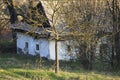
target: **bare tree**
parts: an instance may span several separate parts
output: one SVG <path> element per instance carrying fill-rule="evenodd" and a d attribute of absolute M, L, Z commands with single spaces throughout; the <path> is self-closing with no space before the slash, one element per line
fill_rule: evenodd
<path fill-rule="evenodd" d="M 119 25 L 120 14 L 119 10 L 120 12 L 120 4 L 118 0 L 107 0 L 108 5 L 111 16 L 112 25 L 113 29 L 112 34 L 112 45 L 113 43 L 112 48 L 112 53 L 111 64 L 114 69 L 119 69 L 120 67 L 119 63 L 120 64 L 119 62 L 120 56 L 119 52 L 120 53 L 119 47 L 120 47 L 119 35 L 120 36 L 119 34 L 120 30 L 119 29 L 120 23 Z"/>
<path fill-rule="evenodd" d="M 4 1 L 0 1 L 0 35 L 2 35 L 2 31 L 8 29 L 9 21 L 9 16 L 8 18 L 6 7 L 4 3 L 2 2 Z"/>
<path fill-rule="evenodd" d="M 77 36 L 79 37 L 74 37 L 79 44 L 79 52 L 80 50 L 79 54 L 80 58 L 78 59 L 83 59 L 83 66 L 87 68 L 87 69 L 91 68 L 93 60 L 94 60 L 94 59 L 93 55 L 94 56 L 96 52 L 96 47 L 97 47 L 96 45 L 104 38 L 108 36 L 109 36 L 110 28 L 111 26 L 109 25 L 111 21 L 110 21 L 106 18 L 109 18 L 108 12 L 109 13 L 107 9 L 109 9 L 104 5 L 106 5 L 106 1 L 100 1 L 96 0 L 90 1 L 85 1 L 79 0 L 81 1 L 73 1 L 75 0 L 71 1 L 70 2 L 68 6 L 67 11 L 65 8 L 65 15 L 64 17 L 66 22 L 69 26 L 73 26 L 70 29 L 70 31 L 74 33 L 75 35 L 75 33 L 83 35 L 81 37 Z"/>

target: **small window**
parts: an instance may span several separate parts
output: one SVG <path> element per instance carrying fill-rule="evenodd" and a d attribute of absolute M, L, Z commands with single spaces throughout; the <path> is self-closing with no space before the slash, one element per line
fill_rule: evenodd
<path fill-rule="evenodd" d="M 36 44 L 36 50 L 39 50 L 39 44 Z"/>
<path fill-rule="evenodd" d="M 25 48 L 28 48 L 28 42 L 25 42 Z"/>
<path fill-rule="evenodd" d="M 71 46 L 69 45 L 67 45 L 67 49 L 69 53 L 71 50 Z"/>

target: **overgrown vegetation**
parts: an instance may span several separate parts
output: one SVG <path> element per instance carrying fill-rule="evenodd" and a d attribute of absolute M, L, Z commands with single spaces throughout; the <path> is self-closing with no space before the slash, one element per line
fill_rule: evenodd
<path fill-rule="evenodd" d="M 38 57 L 36 56 L 25 55 L 13 54 L 2 54 L 0 57 L 0 80 L 118 80 L 120 79 L 119 75 L 120 77 L 120 72 L 110 72 L 104 71 L 106 72 L 100 71 L 102 72 L 94 71 L 86 71 L 82 68 L 80 64 L 79 63 L 81 62 L 67 61 L 60 61 L 60 70 L 59 74 L 55 74 L 54 71 L 54 61 L 42 60 Z"/>
<path fill-rule="evenodd" d="M 11 41 L 6 40 L 2 41 L 4 40 L 0 40 L 0 54 L 9 53 L 9 52 L 14 53 L 15 53 L 16 49 L 15 51 L 16 47 L 15 42 L 11 40 Z"/>

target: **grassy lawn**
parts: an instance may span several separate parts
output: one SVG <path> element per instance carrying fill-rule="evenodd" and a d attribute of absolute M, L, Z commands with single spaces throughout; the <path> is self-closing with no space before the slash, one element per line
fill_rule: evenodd
<path fill-rule="evenodd" d="M 66 62 L 60 61 L 60 70 L 59 74 L 55 74 L 54 71 L 54 61 L 42 61 L 37 57 L 21 55 L 13 54 L 8 54 L 4 55 L 0 55 L 0 80 L 120 80 L 120 72 L 116 73 L 118 72 L 106 72 L 90 71 L 86 71 L 81 68 L 79 63 L 77 62 Z"/>

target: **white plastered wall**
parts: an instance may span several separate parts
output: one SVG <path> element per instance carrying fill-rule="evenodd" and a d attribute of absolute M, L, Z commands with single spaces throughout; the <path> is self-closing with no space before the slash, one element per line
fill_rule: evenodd
<path fill-rule="evenodd" d="M 40 55 L 40 56 L 49 58 L 49 43 L 48 39 L 45 38 L 35 39 L 33 37 L 26 34 L 20 33 L 18 31 L 17 36 L 17 48 L 21 49 L 23 53 L 24 51 L 25 53 L 25 43 L 28 42 L 28 53 L 32 55 L 36 55 L 38 52 Z M 36 44 L 40 45 L 39 46 L 39 50 L 36 50 Z"/>

